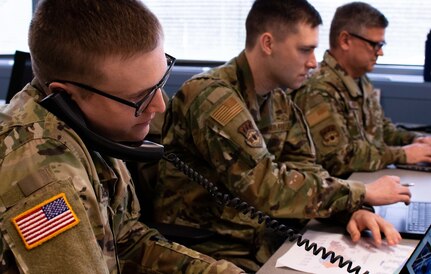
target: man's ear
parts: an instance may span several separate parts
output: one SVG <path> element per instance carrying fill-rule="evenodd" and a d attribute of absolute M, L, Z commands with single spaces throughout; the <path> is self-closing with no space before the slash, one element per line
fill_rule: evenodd
<path fill-rule="evenodd" d="M 346 50 L 350 48 L 351 42 L 349 33 L 346 31 L 341 31 L 338 37 L 338 44 L 341 49 Z"/>
<path fill-rule="evenodd" d="M 268 32 L 264 32 L 266 33 L 261 34 L 259 40 L 259 44 L 262 50 L 265 54 L 269 55 L 272 53 L 273 49 L 274 38 L 272 34 Z"/>
<path fill-rule="evenodd" d="M 72 94 L 65 84 L 58 82 L 53 82 L 48 85 L 48 94 L 50 94 L 54 92 L 65 92 L 69 94 L 70 95 Z"/>

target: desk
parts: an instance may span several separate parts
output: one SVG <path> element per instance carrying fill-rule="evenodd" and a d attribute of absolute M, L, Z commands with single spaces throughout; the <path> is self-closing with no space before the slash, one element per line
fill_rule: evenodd
<path fill-rule="evenodd" d="M 298 271 L 288 268 L 276 268 L 275 266 L 277 259 L 286 253 L 294 243 L 287 241 L 282 244 L 282 245 L 270 258 L 259 270 L 256 274 L 300 274 L 298 273 L 304 274 L 304 272 Z M 327 232 L 330 231 L 336 233 L 343 233 L 345 230 L 341 227 L 330 227 L 315 220 L 311 220 L 306 227 L 312 229 L 316 231 L 323 231 Z M 416 246 L 419 240 L 407 239 L 403 239 L 400 244 L 412 246 Z M 318 257 L 317 255 L 316 258 L 321 258 L 321 252 Z M 355 262 L 353 260 L 353 266 L 356 266 Z M 346 265 L 343 269 L 347 269 Z M 363 268 L 365 271 L 366 267 Z"/>
<path fill-rule="evenodd" d="M 415 183 L 415 186 L 409 188 L 412 194 L 411 201 L 429 201 L 431 198 L 429 194 L 430 190 L 431 182 L 431 173 L 418 171 L 414 171 L 401 169 L 397 169 L 391 166 L 390 168 L 385 169 L 374 172 L 356 172 L 352 174 L 349 178 L 349 180 L 356 180 L 361 181 L 365 183 L 369 183 L 385 175 L 394 175 L 400 177 L 402 183 Z"/>
<path fill-rule="evenodd" d="M 401 177 L 401 183 L 407 183 L 408 178 L 413 178 L 424 183 L 429 183 L 431 186 L 431 174 L 423 172 L 403 170 L 390 167 L 390 168 L 374 172 L 358 172 L 353 174 L 349 179 L 361 181 L 365 183 L 369 183 L 385 175 L 393 175 Z M 281 274 L 304 273 L 302 272 L 286 268 L 276 268 L 275 266 L 277 259 L 285 253 L 294 243 L 287 241 L 282 244 L 282 245 L 258 271 L 257 274 Z M 329 227 L 326 225 L 322 224 L 315 220 L 311 220 L 304 229 L 309 228 L 318 231 L 329 231 L 337 233 L 342 233 L 345 231 L 343 227 Z M 412 196 L 412 200 L 431 200 L 430 194 L 425 191 L 421 191 L 417 182 L 415 186 L 411 188 Z M 416 246 L 419 240 L 409 239 L 403 239 L 400 244 L 405 245 Z"/>

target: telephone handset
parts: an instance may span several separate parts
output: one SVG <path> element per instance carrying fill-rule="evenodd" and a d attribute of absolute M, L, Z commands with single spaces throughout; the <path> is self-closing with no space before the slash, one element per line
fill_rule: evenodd
<path fill-rule="evenodd" d="M 106 155 L 123 160 L 140 162 L 157 160 L 161 158 L 164 151 L 163 146 L 149 141 L 144 140 L 135 146 L 132 145 L 115 142 L 96 133 L 87 127 L 83 114 L 77 105 L 66 92 L 54 92 L 43 99 L 40 103 L 43 107 L 63 120 L 68 125 L 76 131 L 83 140 L 86 145 L 94 150 Z"/>
<path fill-rule="evenodd" d="M 317 256 L 321 253 L 321 259 L 329 259 L 331 263 L 337 263 L 340 268 L 347 267 L 347 272 L 352 273 L 358 273 L 361 269 L 360 265 L 353 268 L 353 263 L 349 260 L 344 261 L 343 257 L 334 253 L 333 251 L 326 251 L 326 248 L 320 247 L 315 243 L 301 237 L 302 235 L 273 219 L 268 215 L 247 204 L 236 197 L 232 198 L 227 194 L 221 193 L 214 184 L 195 171 L 173 154 L 164 154 L 163 146 L 149 141 L 144 141 L 138 146 L 132 146 L 112 141 L 96 133 L 87 127 L 82 112 L 76 104 L 66 92 L 54 92 L 42 100 L 40 104 L 49 111 L 59 117 L 78 133 L 88 147 L 103 154 L 128 161 L 143 162 L 157 160 L 163 157 L 166 160 L 171 163 L 179 170 L 189 177 L 193 181 L 199 184 L 207 190 L 219 205 L 233 207 L 244 214 L 248 214 L 253 219 L 258 218 L 259 223 L 265 222 L 266 226 L 286 236 L 290 242 L 296 241 L 297 246 L 303 247 Z M 364 274 L 368 274 L 370 272 L 365 270 Z"/>

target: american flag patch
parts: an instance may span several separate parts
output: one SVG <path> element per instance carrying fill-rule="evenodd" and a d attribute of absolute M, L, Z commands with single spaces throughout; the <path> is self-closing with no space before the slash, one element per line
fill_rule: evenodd
<path fill-rule="evenodd" d="M 63 232 L 78 224 L 79 220 L 68 202 L 64 193 L 61 193 L 28 210 L 14 218 L 12 220 L 22 239 L 27 249 L 31 249 L 54 237 Z"/>
<path fill-rule="evenodd" d="M 241 106 L 235 97 L 232 96 L 227 99 L 210 115 L 212 118 L 223 126 L 224 126 L 228 123 L 237 115 L 242 111 L 242 107 Z"/>

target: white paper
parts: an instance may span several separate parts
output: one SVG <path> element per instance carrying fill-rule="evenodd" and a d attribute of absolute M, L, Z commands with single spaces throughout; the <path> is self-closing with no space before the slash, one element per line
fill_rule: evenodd
<path fill-rule="evenodd" d="M 303 235 L 303 239 L 309 239 L 313 242 L 315 242 L 320 246 L 325 247 L 327 251 L 333 251 L 336 255 L 340 255 L 344 257 L 344 261 L 349 260 L 353 261 L 352 268 L 359 265 L 362 269 L 357 273 L 363 273 L 367 270 L 373 274 L 382 274 L 397 273 L 414 250 L 414 247 L 402 245 L 389 246 L 384 242 L 380 248 L 376 248 L 372 243 L 372 238 L 362 238 L 358 243 L 354 244 L 351 240 L 349 236 L 333 233 L 320 232 L 309 230 Z M 328 274 L 347 273 L 347 265 L 340 269 L 338 266 L 338 261 L 334 264 L 330 263 L 329 258 L 323 261 L 321 251 L 317 256 L 312 253 L 305 250 L 304 246 L 300 247 L 295 243 L 286 253 L 277 260 L 276 267 L 288 267 L 297 270 L 309 273 Z"/>

